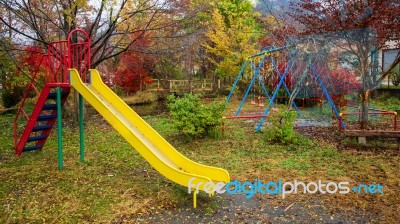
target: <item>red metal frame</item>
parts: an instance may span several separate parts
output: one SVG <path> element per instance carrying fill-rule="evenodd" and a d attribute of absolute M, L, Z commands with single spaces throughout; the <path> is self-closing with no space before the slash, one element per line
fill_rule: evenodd
<path fill-rule="evenodd" d="M 19 141 L 16 145 L 15 151 L 18 156 L 21 155 L 24 148 L 31 133 L 33 128 L 36 124 L 38 118 L 42 110 L 42 108 L 45 103 L 47 99 L 47 97 L 50 91 L 50 88 L 46 85 L 42 91 L 40 95 L 33 111 L 23 132 Z"/>
<path fill-rule="evenodd" d="M 259 118 L 266 117 L 269 115 L 265 115 L 259 114 L 261 115 L 245 115 L 233 116 L 229 116 L 223 117 L 226 119 L 244 119 Z"/>
<path fill-rule="evenodd" d="M 69 54 L 68 68 L 72 68 L 77 69 L 80 75 L 83 82 L 88 82 L 90 81 L 88 77 L 88 72 L 91 66 L 91 62 L 90 55 L 91 57 L 90 44 L 90 39 L 88 33 L 81 29 L 76 29 L 71 31 L 68 37 L 68 56 Z M 79 38 L 86 40 L 79 42 Z M 73 41 L 74 37 L 78 42 Z"/>
<path fill-rule="evenodd" d="M 68 78 L 68 68 L 76 68 L 81 75 L 83 81 L 85 82 L 90 81 L 86 78 L 91 65 L 90 60 L 90 39 L 88 34 L 82 29 L 76 29 L 71 31 L 67 40 L 57 41 L 50 43 L 47 48 L 48 54 L 43 56 L 40 62 L 37 66 L 41 65 L 44 59 L 46 59 L 46 70 L 45 85 L 40 93 L 34 84 L 36 81 L 38 72 L 33 75 L 26 91 L 14 120 L 14 135 L 15 151 L 18 156 L 21 155 L 34 128 L 37 123 L 38 117 L 43 113 L 43 106 L 45 105 L 52 88 L 61 87 L 63 93 L 67 93 L 62 98 L 62 106 L 65 102 L 70 90 L 70 86 Z M 23 107 L 32 90 L 34 90 L 39 96 L 31 115 L 29 116 Z M 18 120 L 21 113 L 28 121 L 20 137 L 19 135 L 18 124 Z M 42 131 L 41 135 L 46 137 L 43 139 L 37 140 L 36 145 L 42 147 L 46 141 L 50 133 L 52 128 L 49 128 Z M 53 126 L 56 120 L 56 118 L 47 121 L 46 126 L 54 127 Z M 57 110 L 53 110 L 51 114 L 56 114 Z M 72 42 L 73 38 L 75 37 L 76 43 Z M 39 71 L 39 69 L 34 70 Z"/>
<path fill-rule="evenodd" d="M 393 115 L 394 119 L 393 120 L 393 127 L 396 132 L 397 128 L 397 116 L 398 116 L 397 112 L 393 111 L 386 110 L 374 109 L 368 108 L 371 110 L 377 111 L 375 112 L 368 112 L 368 114 L 376 114 L 389 115 Z M 361 114 L 360 108 L 358 112 L 344 112 L 340 114 L 340 118 L 343 119 L 343 115 L 358 115 L 359 117 L 359 123 L 361 119 Z M 340 122 L 339 121 L 338 128 L 340 132 L 343 131 L 343 128 Z"/>
<path fill-rule="evenodd" d="M 315 101 L 319 103 L 321 111 L 322 109 L 322 104 L 323 102 L 322 97 L 313 97 L 309 98 L 298 98 L 295 100 L 302 100 L 302 105 L 301 109 L 304 109 L 305 107 L 305 102 L 308 101 Z M 260 106 L 264 106 L 264 104 L 262 104 L 261 99 L 266 99 L 269 97 L 263 96 L 258 96 L 257 99 L 257 103 L 254 101 L 252 104 Z M 285 96 L 277 96 L 276 99 L 288 99 L 291 97 Z"/>
<path fill-rule="evenodd" d="M 68 52 L 68 42 L 64 40 L 65 41 L 59 41 L 53 42 L 48 45 L 48 70 L 47 83 L 68 83 L 68 57 L 69 59 Z"/>
<path fill-rule="evenodd" d="M 36 81 L 37 74 L 38 74 L 40 69 L 39 68 L 43 61 L 48 56 L 46 55 L 42 55 L 42 56 L 39 63 L 37 64 L 35 69 L 33 70 L 37 72 L 35 72 L 32 77 L 29 84 L 28 83 L 27 89 L 21 102 L 15 117 L 14 122 L 14 144 L 16 148 L 18 142 L 17 142 L 19 138 L 18 133 L 18 123 L 19 115 L 22 113 L 27 120 L 29 120 L 29 117 L 24 109 L 24 107 L 26 100 L 33 89 L 38 95 L 40 94 L 36 87 L 35 88 L 34 84 Z"/>

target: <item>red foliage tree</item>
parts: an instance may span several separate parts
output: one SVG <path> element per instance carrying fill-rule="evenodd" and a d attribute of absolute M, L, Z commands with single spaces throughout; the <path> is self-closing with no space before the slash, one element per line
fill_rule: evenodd
<path fill-rule="evenodd" d="M 310 34 L 332 32 L 345 31 L 357 29 L 373 28 L 377 35 L 377 44 L 381 47 L 391 40 L 397 41 L 399 37 L 398 20 L 398 16 L 400 13 L 400 9 L 396 1 L 390 0 L 371 0 L 367 1 L 357 0 L 349 0 L 345 1 L 341 0 L 300 0 L 298 1 L 294 1 L 291 5 L 291 15 L 305 27 L 303 34 Z M 400 47 L 400 42 L 396 44 Z"/>
<path fill-rule="evenodd" d="M 275 70 L 273 72 L 273 76 L 272 85 L 269 87 L 273 90 L 271 91 L 275 90 L 275 89 L 280 81 L 280 78 L 284 73 L 287 65 L 287 63 L 282 63 L 278 65 L 278 71 L 279 69 L 280 76 L 279 76 Z M 292 87 L 291 78 L 291 73 L 289 70 L 285 77 L 284 82 L 288 88 L 289 89 L 293 88 Z M 283 88 L 283 84 L 282 87 L 280 88 Z"/>
<path fill-rule="evenodd" d="M 26 46 L 22 51 L 16 59 L 17 68 L 14 75 L 4 82 L 4 85 L 8 88 L 24 88 L 30 82 L 31 78 L 39 72 L 42 72 L 44 75 L 44 69 L 47 65 L 45 56 L 42 52 L 42 48 L 35 46 Z M 44 81 L 44 77 L 37 76 L 36 81 Z"/>
<path fill-rule="evenodd" d="M 362 117 L 361 128 L 366 128 L 368 121 L 368 102 L 371 90 L 377 86 L 383 77 L 377 79 L 374 77 L 377 72 L 370 69 L 376 67 L 375 61 L 370 60 L 372 52 L 382 48 L 390 41 L 397 41 L 397 45 L 399 46 L 400 29 L 398 27 L 398 16 L 400 13 L 400 8 L 397 1 L 387 0 L 371 0 L 367 1 L 359 0 L 300 0 L 291 4 L 291 15 L 304 26 L 303 34 L 322 34 L 335 40 L 337 46 L 342 49 L 346 49 L 358 58 L 359 63 L 355 71 L 361 77 L 362 87 Z"/>
<path fill-rule="evenodd" d="M 132 46 L 128 52 L 123 54 L 120 58 L 120 62 L 117 70 L 115 74 L 115 83 L 123 88 L 124 91 L 128 93 L 134 93 L 138 91 L 143 89 L 143 84 L 149 84 L 152 82 L 152 78 L 149 77 L 150 73 L 153 72 L 155 64 L 155 59 L 152 55 L 144 53 L 146 48 L 149 46 L 149 42 L 146 38 L 141 38 Z"/>
<path fill-rule="evenodd" d="M 24 52 L 27 52 L 20 55 L 19 58 L 21 65 L 25 67 L 29 72 L 33 74 L 39 72 L 42 66 L 46 66 L 46 62 L 44 58 L 43 59 L 44 55 L 41 48 L 36 46 L 29 46 L 24 48 Z"/>
<path fill-rule="evenodd" d="M 360 83 L 356 78 L 355 74 L 347 69 L 345 68 L 338 68 L 330 73 L 331 78 L 332 76 L 332 80 L 331 84 L 336 93 L 346 94 L 349 93 L 353 92 L 354 89 L 358 89 L 362 88 Z"/>

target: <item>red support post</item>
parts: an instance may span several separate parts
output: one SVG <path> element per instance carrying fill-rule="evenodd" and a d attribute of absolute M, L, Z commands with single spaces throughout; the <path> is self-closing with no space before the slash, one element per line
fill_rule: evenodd
<path fill-rule="evenodd" d="M 223 117 L 222 120 L 222 131 L 221 129 L 222 133 L 222 139 L 224 137 L 225 129 L 225 119 L 227 118 Z"/>
<path fill-rule="evenodd" d="M 319 99 L 320 105 L 320 111 L 322 114 L 322 107 L 323 103 L 322 102 L 322 98 Z"/>
<path fill-rule="evenodd" d="M 339 116 L 338 122 L 339 132 L 342 132 L 343 131 L 342 122 L 341 124 L 342 116 L 344 114 L 340 113 Z"/>

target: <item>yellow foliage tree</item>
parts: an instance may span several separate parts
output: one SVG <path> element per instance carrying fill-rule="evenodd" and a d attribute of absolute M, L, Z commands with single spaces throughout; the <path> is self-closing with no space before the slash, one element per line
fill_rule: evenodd
<path fill-rule="evenodd" d="M 248 20 L 244 17 L 237 17 L 233 20 L 231 15 L 226 19 L 221 15 L 220 10 L 216 9 L 212 12 L 212 21 L 210 25 L 210 28 L 206 34 L 208 41 L 204 46 L 209 55 L 208 60 L 216 66 L 216 74 L 221 77 L 236 76 L 239 72 L 242 64 L 246 59 L 249 56 L 257 52 L 257 35 L 255 32 L 255 26 L 248 22 Z M 229 23 L 229 27 L 225 24 L 228 19 Z"/>

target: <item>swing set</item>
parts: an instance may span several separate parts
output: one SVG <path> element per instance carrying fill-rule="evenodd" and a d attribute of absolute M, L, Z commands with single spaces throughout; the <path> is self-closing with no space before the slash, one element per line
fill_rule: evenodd
<path fill-rule="evenodd" d="M 298 55 L 299 50 L 297 49 L 295 45 L 288 45 L 280 47 L 269 46 L 262 49 L 259 53 L 249 56 L 246 61 L 243 62 L 240 72 L 237 76 L 225 103 L 228 105 L 240 80 L 245 76 L 246 71 L 251 70 L 251 80 L 237 109 L 234 116 L 226 116 L 225 119 L 256 118 L 261 118 L 256 128 L 256 132 L 260 131 L 263 124 L 271 109 L 273 109 L 275 100 L 278 98 L 278 92 L 282 88 L 290 99 L 289 102 L 292 107 L 296 110 L 299 117 L 301 116 L 299 108 L 295 102 L 296 95 L 290 89 L 285 81 L 293 67 L 293 65 L 296 61 L 303 60 Z M 312 57 L 310 56 L 302 58 L 306 60 L 306 65 L 301 76 L 292 71 L 292 76 L 297 76 L 296 87 L 304 85 L 305 77 L 308 76 L 312 76 L 322 90 L 323 94 L 332 108 L 333 112 L 339 123 L 342 127 L 346 127 L 333 100 L 328 91 L 319 73 L 312 62 Z M 263 105 L 260 99 L 265 98 L 268 100 L 263 113 L 258 115 L 239 115 L 248 97 L 256 82 L 257 80 L 265 96 L 266 97 L 259 96 L 258 104 L 259 106 Z M 266 63 L 270 63 L 279 81 L 272 89 L 270 93 L 264 83 L 263 78 L 270 78 L 273 76 L 268 76 L 261 77 L 261 72 Z M 277 63 L 276 54 L 279 52 L 286 55 L 287 61 L 282 74 Z M 253 97 L 252 104 L 255 104 L 255 94 L 253 90 Z M 246 69 L 249 63 L 251 67 L 250 69 Z M 258 63 L 254 62 L 259 59 Z"/>

